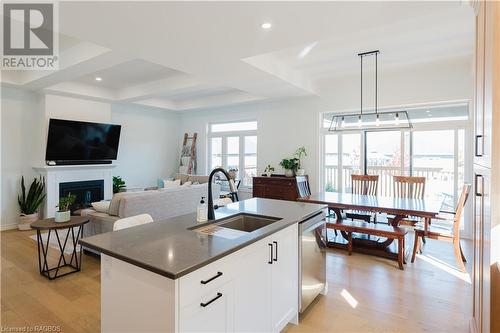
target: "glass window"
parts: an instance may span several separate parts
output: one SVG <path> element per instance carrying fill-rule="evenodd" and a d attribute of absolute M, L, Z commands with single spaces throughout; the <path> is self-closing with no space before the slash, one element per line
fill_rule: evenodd
<path fill-rule="evenodd" d="M 455 143 L 454 136 L 454 130 L 438 130 L 434 131 L 417 131 L 413 132 L 413 146 L 412 175 L 426 177 L 426 188 L 425 192 L 430 196 L 434 196 L 437 198 L 445 197 L 445 204 L 452 207 L 443 207 L 454 209 L 455 186 L 454 185 L 454 167 L 455 163 L 454 148 Z"/>
<path fill-rule="evenodd" d="M 334 134 L 328 134 L 324 136 L 324 145 L 325 149 L 324 156 L 324 181 L 325 191 L 339 191 L 338 182 L 338 158 L 339 160 L 338 151 L 338 135 Z"/>
<path fill-rule="evenodd" d="M 378 132 L 366 132 L 366 166 L 367 174 L 379 175 L 378 192 L 379 195 L 387 196 L 391 196 L 393 187 L 392 184 L 394 175 L 401 175 L 402 164 L 401 133 L 400 131 L 382 131 Z"/>
<path fill-rule="evenodd" d="M 244 131 L 257 130 L 257 121 L 250 121 L 246 122 L 241 122 L 223 123 L 211 124 L 210 127 L 210 131 L 213 133 L 223 132 L 240 131 Z"/>
<path fill-rule="evenodd" d="M 351 192 L 351 174 L 361 174 L 361 134 L 356 133 L 354 134 L 342 134 L 342 177 L 344 185 L 344 192 Z"/>
<path fill-rule="evenodd" d="M 257 121 L 249 121 L 247 122 L 242 122 L 211 124 L 209 126 L 209 141 L 210 160 L 208 172 L 217 166 L 225 168 L 227 170 L 237 170 L 236 175 L 236 179 L 241 181 L 243 186 L 252 186 L 252 177 L 257 176 L 257 137 L 256 133 L 257 125 Z"/>
<path fill-rule="evenodd" d="M 245 166 L 243 180 L 243 185 L 247 186 L 251 186 L 252 182 L 252 177 L 257 176 L 257 136 L 245 136 L 244 141 L 245 139 L 244 148 L 244 164 Z"/>
<path fill-rule="evenodd" d="M 211 146 L 211 159 L 210 168 L 212 169 L 223 166 L 222 165 L 222 138 L 220 137 L 213 137 L 210 142 Z"/>

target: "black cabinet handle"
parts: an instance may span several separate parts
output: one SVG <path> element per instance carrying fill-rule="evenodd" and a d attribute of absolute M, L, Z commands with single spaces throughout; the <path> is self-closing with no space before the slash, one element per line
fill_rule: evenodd
<path fill-rule="evenodd" d="M 223 273 L 221 272 L 217 272 L 217 274 L 209 279 L 207 280 L 200 280 L 201 284 L 207 284 L 212 281 L 223 275 Z"/>
<path fill-rule="evenodd" d="M 484 178 L 482 175 L 478 174 L 476 174 L 475 177 L 475 194 L 478 198 L 479 197 L 483 196 L 484 188 Z M 480 179 L 478 178 L 481 178 L 481 182 L 477 181 Z M 480 191 L 479 188 L 479 184 L 481 184 Z"/>
<path fill-rule="evenodd" d="M 475 156 L 477 157 L 481 157 L 483 156 L 483 152 L 481 148 L 481 154 L 479 151 L 479 139 L 483 140 L 483 135 L 476 135 L 475 138 Z"/>
<path fill-rule="evenodd" d="M 211 300 L 205 303 L 200 303 L 201 308 L 202 307 L 205 307 L 209 305 L 221 297 L 222 297 L 222 293 L 218 292 L 216 297 L 215 297 Z"/>
<path fill-rule="evenodd" d="M 273 261 L 278 261 L 278 245 L 277 241 L 273 241 L 273 242 L 275 245 L 275 257 L 274 255 Z"/>
<path fill-rule="evenodd" d="M 268 243 L 268 244 L 270 248 L 270 255 L 269 259 L 268 264 L 272 264 L 273 262 L 273 245 L 272 243 Z"/>

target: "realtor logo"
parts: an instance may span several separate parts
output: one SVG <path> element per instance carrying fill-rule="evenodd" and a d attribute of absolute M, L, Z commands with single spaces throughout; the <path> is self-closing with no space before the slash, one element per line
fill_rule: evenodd
<path fill-rule="evenodd" d="M 34 70 L 47 69 L 52 70 L 57 69 L 57 56 L 55 52 L 58 40 L 58 36 L 55 24 L 55 3 L 3 3 L 3 48 L 2 69 L 29 70 Z"/>

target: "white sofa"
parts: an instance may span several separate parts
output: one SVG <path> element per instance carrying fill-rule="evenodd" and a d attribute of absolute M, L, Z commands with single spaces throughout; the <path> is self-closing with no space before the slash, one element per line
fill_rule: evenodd
<path fill-rule="evenodd" d="M 113 197 L 109 209 L 107 213 L 92 211 L 86 214 L 90 217 L 90 221 L 84 228 L 84 237 L 112 231 L 114 222 L 119 219 L 146 213 L 152 216 L 154 221 L 166 219 L 195 212 L 202 196 L 207 197 L 208 191 L 208 183 L 165 189 L 161 189 L 148 191 L 116 193 Z M 212 184 L 213 198 L 219 198 L 220 188 L 218 184 Z"/>

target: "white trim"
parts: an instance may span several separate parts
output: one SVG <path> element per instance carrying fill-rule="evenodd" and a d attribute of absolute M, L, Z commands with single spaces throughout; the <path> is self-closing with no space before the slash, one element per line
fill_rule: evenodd
<path fill-rule="evenodd" d="M 0 231 L 5 231 L 10 230 L 17 229 L 18 224 L 16 223 L 12 224 L 2 225 L 0 227 Z"/>

